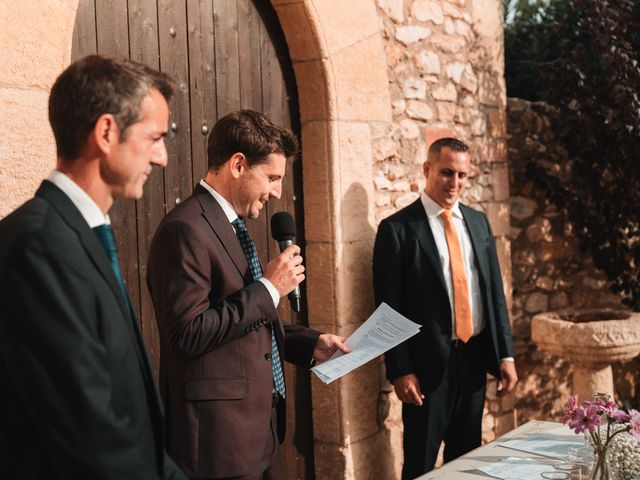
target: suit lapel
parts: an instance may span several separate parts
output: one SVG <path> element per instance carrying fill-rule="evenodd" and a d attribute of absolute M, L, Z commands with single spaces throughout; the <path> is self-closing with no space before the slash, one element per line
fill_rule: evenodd
<path fill-rule="evenodd" d="M 127 305 L 115 276 L 115 274 L 102 245 L 93 231 L 88 225 L 86 221 L 74 204 L 58 187 L 48 181 L 44 181 L 36 193 L 36 195 L 45 199 L 55 208 L 59 215 L 63 218 L 70 228 L 74 230 L 78 236 L 89 258 L 95 267 L 110 287 L 117 300 L 124 317 L 128 319 L 129 313 Z"/>
<path fill-rule="evenodd" d="M 197 185 L 193 194 L 202 207 L 202 214 L 225 249 L 242 277 L 249 283 L 253 280 L 246 276 L 250 275 L 248 263 L 239 241 L 229 221 L 222 208 L 212 195 L 202 185 Z"/>
<path fill-rule="evenodd" d="M 135 351 L 143 373 L 148 396 L 155 405 L 157 413 L 156 418 L 162 418 L 162 409 L 154 384 L 153 376 L 149 360 L 147 356 L 143 338 L 134 312 L 130 310 L 129 305 L 123 295 L 103 246 L 71 200 L 57 186 L 45 180 L 35 195 L 46 199 L 64 220 L 70 228 L 76 232 L 90 260 L 110 287 L 120 307 L 125 327 L 131 334 Z M 155 421 L 154 425 L 159 439 L 162 435 L 162 425 Z"/>
<path fill-rule="evenodd" d="M 430 227 L 428 219 L 420 198 L 409 207 L 410 220 L 408 222 L 409 226 L 414 233 L 424 253 L 430 261 L 437 276 L 443 287 L 446 289 L 446 285 L 443 272 L 443 269 L 433 233 Z"/>
<path fill-rule="evenodd" d="M 468 230 L 479 274 L 485 285 L 487 284 L 489 277 L 489 271 L 488 258 L 483 247 L 487 236 L 486 228 L 484 224 L 480 222 L 480 215 L 474 215 L 471 209 L 461 204 L 460 205 L 460 209 L 464 220 Z"/>

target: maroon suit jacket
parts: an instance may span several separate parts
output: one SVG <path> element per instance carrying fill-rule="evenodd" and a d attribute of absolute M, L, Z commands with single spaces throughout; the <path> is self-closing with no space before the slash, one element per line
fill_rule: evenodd
<path fill-rule="evenodd" d="M 286 360 L 307 368 L 319 333 L 298 325 L 282 325 L 267 289 L 261 282 L 253 282 L 243 251 L 232 227 L 219 204 L 207 190 L 198 185 L 192 195 L 168 214 L 159 225 L 151 245 L 148 263 L 147 281 L 153 302 L 161 340 L 160 388 L 165 405 L 167 420 L 167 450 L 189 477 L 229 477 L 253 473 L 268 467 L 272 455 L 266 448 L 271 437 L 270 423 L 272 390 L 271 351 L 271 324 L 275 330 L 279 350 Z M 278 435 L 281 442 L 284 437 L 284 402 L 278 402 Z"/>

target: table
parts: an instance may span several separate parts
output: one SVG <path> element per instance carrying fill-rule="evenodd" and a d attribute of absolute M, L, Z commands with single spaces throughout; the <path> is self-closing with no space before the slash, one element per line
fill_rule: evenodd
<path fill-rule="evenodd" d="M 494 478 L 476 469 L 509 457 L 547 458 L 527 452 L 520 451 L 501 446 L 500 442 L 534 433 L 542 433 L 556 435 L 560 438 L 565 438 L 569 442 L 575 442 L 577 435 L 566 426 L 555 422 L 533 420 L 526 423 L 491 442 L 476 449 L 455 460 L 448 463 L 439 468 L 417 478 L 416 480 L 448 480 L 481 479 L 488 480 Z"/>

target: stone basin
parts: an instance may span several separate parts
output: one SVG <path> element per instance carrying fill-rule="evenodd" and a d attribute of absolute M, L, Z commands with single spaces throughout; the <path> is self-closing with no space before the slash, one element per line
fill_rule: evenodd
<path fill-rule="evenodd" d="M 571 362 L 574 366 L 573 381 L 573 393 L 584 399 L 589 398 L 596 392 L 609 394 L 614 397 L 613 377 L 611 363 L 628 361 L 640 354 L 640 313 L 622 310 L 601 308 L 582 310 L 568 309 L 538 314 L 532 320 L 532 339 L 540 349 Z"/>

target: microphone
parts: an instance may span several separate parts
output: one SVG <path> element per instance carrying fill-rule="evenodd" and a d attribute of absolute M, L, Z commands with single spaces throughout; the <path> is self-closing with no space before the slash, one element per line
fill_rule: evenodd
<path fill-rule="evenodd" d="M 272 236 L 278 243 L 279 248 L 281 252 L 294 243 L 293 239 L 296 235 L 296 229 L 293 217 L 288 212 L 282 211 L 274 214 L 271 218 L 271 230 Z M 296 312 L 299 312 L 301 308 L 301 295 L 299 286 L 296 286 L 288 295 L 292 310 Z"/>

